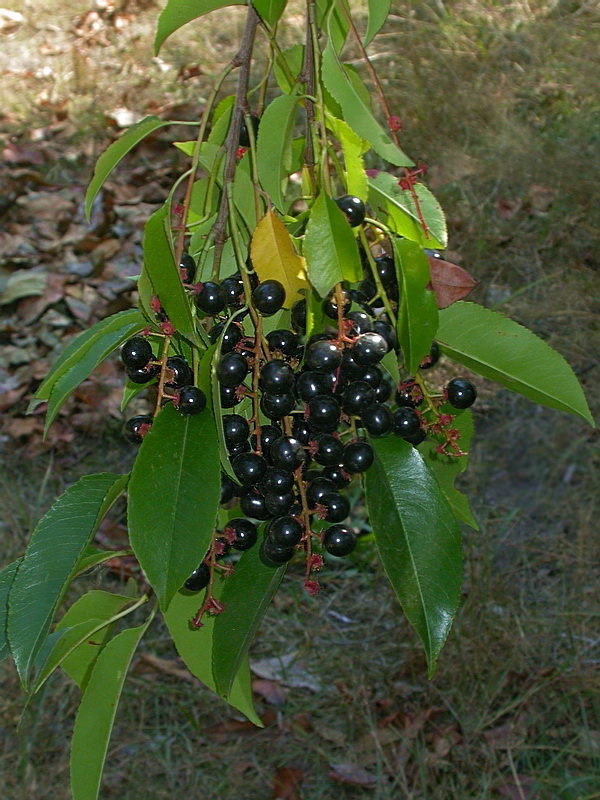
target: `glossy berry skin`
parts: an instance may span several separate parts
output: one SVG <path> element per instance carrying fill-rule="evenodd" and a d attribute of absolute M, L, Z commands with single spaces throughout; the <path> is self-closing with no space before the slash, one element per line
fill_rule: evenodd
<path fill-rule="evenodd" d="M 246 439 L 246 441 L 233 445 L 227 447 L 230 459 L 232 459 L 239 455 L 243 453 L 251 452 L 251 448 L 250 444 Z"/>
<path fill-rule="evenodd" d="M 376 365 L 368 368 L 364 374 L 362 380 L 374 388 L 380 385 L 383 379 L 383 374 L 381 369 Z"/>
<path fill-rule="evenodd" d="M 184 584 L 185 589 L 190 592 L 198 592 L 205 588 L 208 584 L 210 579 L 210 568 L 206 563 L 202 562 L 191 574 Z"/>
<path fill-rule="evenodd" d="M 127 375 L 128 379 L 135 384 L 142 385 L 147 383 L 160 374 L 160 365 L 150 365 L 145 368 L 139 369 L 127 369 Z"/>
<path fill-rule="evenodd" d="M 239 146 L 245 148 L 250 148 L 251 144 L 250 137 L 245 116 L 243 116 L 241 122 L 239 141 Z M 250 114 L 250 116 L 254 137 L 255 141 L 258 133 L 260 122 L 260 118 L 254 114 Z"/>
<path fill-rule="evenodd" d="M 341 409 L 339 403 L 334 397 L 327 395 L 318 395 L 310 400 L 308 404 L 308 423 L 312 430 L 316 432 L 330 433 L 336 430 L 339 422 Z"/>
<path fill-rule="evenodd" d="M 455 378 L 449 382 L 446 389 L 448 401 L 455 409 L 466 409 L 472 406 L 476 399 L 477 395 L 476 389 L 471 382 L 463 378 Z"/>
<path fill-rule="evenodd" d="M 372 464 L 374 460 L 374 454 L 372 448 L 367 442 L 362 441 L 346 444 L 344 455 L 343 466 L 345 471 L 352 474 L 364 473 Z"/>
<path fill-rule="evenodd" d="M 271 352 L 279 352 L 284 355 L 290 357 L 297 356 L 299 345 L 298 335 L 294 332 L 286 329 L 271 331 L 266 337 L 268 347 Z"/>
<path fill-rule="evenodd" d="M 439 345 L 437 341 L 434 341 L 431 346 L 430 352 L 428 357 L 422 362 L 419 368 L 422 370 L 426 370 L 430 369 L 436 365 L 440 359 L 441 353 Z"/>
<path fill-rule="evenodd" d="M 228 447 L 246 442 L 250 434 L 250 427 L 248 421 L 240 415 L 236 414 L 224 415 L 222 420 L 225 442 Z"/>
<path fill-rule="evenodd" d="M 227 296 L 225 290 L 217 283 L 211 281 L 207 281 L 203 283 L 201 291 L 195 297 L 195 302 L 197 307 L 206 314 L 211 315 L 217 314 L 224 310 L 227 304 Z"/>
<path fill-rule="evenodd" d="M 289 393 L 280 395 L 268 394 L 263 394 L 261 398 L 260 405 L 262 411 L 269 419 L 278 420 L 289 415 L 296 405 L 296 402 L 293 394 Z"/>
<path fill-rule="evenodd" d="M 379 277 L 384 288 L 388 292 L 397 288 L 398 285 L 394 259 L 385 254 L 374 259 Z"/>
<path fill-rule="evenodd" d="M 292 306 L 291 313 L 291 320 L 292 326 L 297 333 L 304 334 L 306 330 L 307 313 L 306 306 L 306 300 L 304 299 L 298 301 Z"/>
<path fill-rule="evenodd" d="M 216 372 L 219 383 L 223 386 L 231 388 L 240 385 L 244 380 L 248 373 L 248 364 L 246 359 L 240 353 L 231 352 L 222 356 L 217 367 Z"/>
<path fill-rule="evenodd" d="M 291 367 L 285 361 L 278 359 L 274 359 L 264 364 L 260 371 L 260 375 L 259 384 L 262 391 L 271 394 L 285 394 L 291 391 L 295 382 L 295 375 Z"/>
<path fill-rule="evenodd" d="M 425 432 L 422 429 L 413 435 L 404 437 L 404 440 L 416 447 L 422 443 L 426 438 Z"/>
<path fill-rule="evenodd" d="M 358 380 L 361 380 L 367 371 L 368 367 L 358 364 L 353 358 L 351 349 L 345 349 L 343 355 L 340 371 L 340 375 L 342 375 L 350 382 Z"/>
<path fill-rule="evenodd" d="M 270 517 L 279 517 L 288 514 L 295 502 L 295 496 L 291 491 L 280 495 L 274 494 L 265 494 L 265 505 Z"/>
<path fill-rule="evenodd" d="M 236 386 L 232 387 L 226 387 L 222 385 L 220 387 L 220 402 L 223 409 L 233 408 L 241 402 L 243 396 L 238 394 L 238 389 L 241 388 Z"/>
<path fill-rule="evenodd" d="M 232 531 L 235 535 L 235 539 L 232 543 L 233 548 L 239 551 L 247 551 L 257 542 L 257 528 L 250 520 L 242 518 L 237 518 L 230 521 L 225 528 L 226 532 Z"/>
<path fill-rule="evenodd" d="M 300 372 L 296 378 L 295 385 L 296 392 L 301 400 L 307 402 L 318 395 L 330 393 L 331 382 L 326 379 L 329 377 L 324 374 L 311 371 Z"/>
<path fill-rule="evenodd" d="M 293 472 L 301 466 L 306 459 L 306 453 L 301 443 L 296 439 L 286 436 L 282 436 L 271 444 L 269 452 L 273 466 Z"/>
<path fill-rule="evenodd" d="M 292 559 L 295 553 L 294 548 L 288 547 L 279 547 L 267 535 L 261 547 L 261 560 L 269 566 L 278 566 L 288 562 Z"/>
<path fill-rule="evenodd" d="M 179 391 L 179 398 L 177 402 L 177 408 L 179 412 L 186 416 L 191 416 L 201 413 L 206 408 L 207 402 L 206 396 L 202 390 L 194 386 L 184 386 Z"/>
<path fill-rule="evenodd" d="M 342 460 L 344 452 L 344 447 L 341 441 L 335 437 L 329 434 L 323 434 L 317 437 L 315 442 L 317 449 L 314 455 L 314 460 L 319 464 L 323 466 L 331 466 L 338 465 Z"/>
<path fill-rule="evenodd" d="M 231 308 L 240 308 L 243 304 L 244 289 L 242 281 L 232 277 L 224 279 L 221 283 L 221 287 L 225 291 L 227 306 Z"/>
<path fill-rule="evenodd" d="M 364 409 L 374 403 L 375 399 L 375 390 L 371 385 L 363 380 L 349 383 L 342 395 L 342 408 L 347 414 L 354 415 L 360 415 Z"/>
<path fill-rule="evenodd" d="M 336 466 L 325 467 L 322 472 L 322 477 L 332 481 L 335 486 L 338 490 L 342 489 L 349 485 L 351 481 L 351 477 L 346 473 L 342 467 L 336 465 Z"/>
<path fill-rule="evenodd" d="M 356 535 L 351 529 L 339 523 L 328 528 L 323 535 L 323 547 L 330 555 L 341 557 L 348 555 L 355 549 L 357 541 Z"/>
<path fill-rule="evenodd" d="M 286 296 L 285 289 L 279 281 L 273 280 L 268 280 L 259 284 L 254 290 L 252 294 L 252 302 L 257 311 L 266 316 L 270 316 L 278 312 L 283 306 Z"/>
<path fill-rule="evenodd" d="M 388 346 L 386 340 L 379 334 L 371 332 L 363 334 L 357 338 L 351 350 L 353 360 L 360 365 L 368 367 L 376 364 L 381 361 L 388 351 Z"/>
<path fill-rule="evenodd" d="M 294 474 L 288 470 L 279 467 L 269 466 L 259 488 L 266 494 L 282 495 L 289 492 L 293 489 L 295 481 Z"/>
<path fill-rule="evenodd" d="M 348 515 L 350 511 L 350 504 L 347 498 L 337 492 L 323 494 L 319 501 L 319 505 L 323 506 L 326 510 L 323 517 L 326 521 L 335 523 L 342 522 Z"/>
<path fill-rule="evenodd" d="M 188 253 L 183 253 L 180 260 L 179 267 L 182 278 L 185 283 L 189 284 L 193 283 L 196 271 L 196 264 L 192 256 Z"/>
<path fill-rule="evenodd" d="M 339 208 L 345 215 L 351 227 L 356 227 L 364 222 L 366 210 L 364 203 L 360 198 L 350 195 L 345 195 L 335 199 L 335 201 Z"/>
<path fill-rule="evenodd" d="M 179 357 L 171 357 L 167 359 L 166 365 L 168 369 L 172 370 L 173 375 L 171 379 L 165 382 L 166 386 L 178 389 L 182 387 L 193 383 L 193 373 L 186 360 Z"/>
<path fill-rule="evenodd" d="M 251 490 L 243 493 L 240 499 L 240 507 L 243 513 L 248 517 L 263 521 L 269 519 L 271 515 L 266 507 L 265 496 L 251 488 Z"/>
<path fill-rule="evenodd" d="M 420 420 L 416 412 L 410 408 L 404 407 L 398 409 L 393 415 L 393 433 L 402 438 L 413 436 L 419 432 L 421 428 Z"/>
<path fill-rule="evenodd" d="M 221 353 L 224 354 L 232 351 L 243 338 L 243 332 L 240 326 L 234 323 L 229 325 L 225 331 L 227 322 L 223 321 L 212 327 L 208 332 L 210 340 L 214 345 L 221 336 Z"/>
<path fill-rule="evenodd" d="M 247 486 L 256 485 L 262 481 L 266 473 L 267 468 L 267 464 L 264 458 L 254 453 L 242 453 L 232 460 L 232 467 L 235 475 L 242 484 Z"/>
<path fill-rule="evenodd" d="M 373 322 L 367 313 L 363 311 L 353 311 L 346 315 L 346 319 L 352 323 L 352 332 L 357 335 L 373 331 Z"/>
<path fill-rule="evenodd" d="M 305 362 L 308 368 L 313 371 L 320 373 L 330 373 L 335 371 L 340 366 L 342 359 L 342 352 L 333 342 L 324 340 L 314 342 L 307 348 Z"/>
<path fill-rule="evenodd" d="M 279 427 L 272 425 L 264 425 L 260 427 L 260 437 L 261 449 L 264 453 L 268 453 L 271 443 L 282 435 L 282 431 Z M 256 451 L 258 442 L 256 434 L 252 434 L 251 438 L 252 448 Z"/>
<path fill-rule="evenodd" d="M 386 403 L 390 399 L 392 392 L 392 387 L 390 383 L 386 380 L 382 380 L 382 382 L 376 387 L 375 392 L 375 401 L 379 403 Z"/>
<path fill-rule="evenodd" d="M 322 477 L 317 477 L 310 482 L 306 490 L 306 496 L 307 502 L 310 508 L 314 508 L 320 501 L 324 495 L 329 494 L 336 493 L 337 491 L 335 484 L 329 479 Z"/>
<path fill-rule="evenodd" d="M 224 505 L 228 503 L 232 500 L 235 495 L 236 485 L 225 473 L 221 473 L 221 489 L 220 504 Z"/>
<path fill-rule="evenodd" d="M 377 403 L 376 402 L 364 409 L 361 415 L 361 423 L 371 436 L 378 438 L 384 437 L 391 433 L 393 425 L 393 415 L 389 407 L 383 404 Z"/>
<path fill-rule="evenodd" d="M 337 297 L 335 292 L 323 301 L 322 308 L 324 314 L 331 319 L 336 320 L 338 319 L 338 310 Z M 343 292 L 343 316 L 345 317 L 350 310 L 352 302 L 346 292 Z"/>
<path fill-rule="evenodd" d="M 388 346 L 388 351 L 398 349 L 398 341 L 397 334 L 394 328 L 388 323 L 377 319 L 373 324 L 372 328 L 373 332 L 381 335 L 385 340 Z"/>
<path fill-rule="evenodd" d="M 291 548 L 300 543 L 303 535 L 303 529 L 301 523 L 293 517 L 287 516 L 281 516 L 273 521 L 269 526 L 268 533 L 268 537 L 276 546 L 284 548 Z"/>
<path fill-rule="evenodd" d="M 292 427 L 292 431 L 294 438 L 304 445 L 308 445 L 313 434 L 307 421 L 300 417 L 295 417 Z"/>
<path fill-rule="evenodd" d="M 140 444 L 143 438 L 142 432 L 147 431 L 153 422 L 153 417 L 149 415 L 140 415 L 130 418 L 124 425 L 123 433 L 126 439 L 133 444 Z"/>
<path fill-rule="evenodd" d="M 423 398 L 419 388 L 415 384 L 415 388 L 412 392 L 410 387 L 402 387 L 396 392 L 395 399 L 398 406 L 402 407 L 415 408 L 422 404 Z"/>
<path fill-rule="evenodd" d="M 153 358 L 152 348 L 147 340 L 140 336 L 135 336 L 128 340 L 123 346 L 121 350 L 120 357 L 123 364 L 127 370 L 137 370 L 145 368 Z"/>

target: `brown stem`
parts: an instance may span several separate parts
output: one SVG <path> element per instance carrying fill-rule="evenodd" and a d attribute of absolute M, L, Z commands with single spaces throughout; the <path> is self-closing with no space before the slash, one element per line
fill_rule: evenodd
<path fill-rule="evenodd" d="M 160 410 L 164 394 L 164 388 L 166 380 L 166 367 L 171 337 L 167 335 L 164 338 L 163 347 L 160 362 L 160 376 L 158 384 L 158 391 L 154 414 L 155 417 Z"/>
<path fill-rule="evenodd" d="M 229 216 L 228 193 L 228 186 L 233 180 L 235 172 L 237 154 L 243 114 L 247 109 L 247 96 L 250 74 L 252 52 L 259 20 L 258 15 L 251 4 L 249 5 L 246 21 L 239 49 L 232 63 L 240 68 L 238 82 L 230 127 L 225 141 L 226 157 L 220 208 L 213 229 L 215 244 L 213 273 L 218 274 L 224 245 L 227 239 L 227 224 Z"/>
<path fill-rule="evenodd" d="M 306 94 L 311 97 L 305 100 L 306 118 L 306 137 L 304 155 L 304 161 L 308 170 L 313 193 L 316 187 L 315 164 L 315 154 L 313 138 L 314 123 L 316 118 L 314 101 L 310 98 L 315 97 L 315 72 L 313 40 L 310 22 L 310 0 L 307 0 L 306 23 L 306 39 L 304 63 L 301 76 L 306 88 Z"/>

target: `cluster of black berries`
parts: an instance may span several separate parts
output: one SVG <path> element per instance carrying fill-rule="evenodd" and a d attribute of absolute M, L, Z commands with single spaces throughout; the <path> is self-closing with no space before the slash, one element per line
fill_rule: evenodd
<path fill-rule="evenodd" d="M 187 361 L 183 357 L 174 356 L 167 359 L 165 367 L 165 398 L 172 400 L 177 409 L 184 415 L 194 415 L 204 411 L 207 403 L 204 392 L 193 385 L 193 373 Z M 161 362 L 155 359 L 151 346 L 147 339 L 141 336 L 134 336 L 123 345 L 121 352 L 121 359 L 129 379 L 136 384 L 147 384 L 161 374 Z M 152 424 L 153 418 L 149 415 L 137 415 L 127 421 L 124 428 L 125 437 L 133 443 L 139 443 Z"/>

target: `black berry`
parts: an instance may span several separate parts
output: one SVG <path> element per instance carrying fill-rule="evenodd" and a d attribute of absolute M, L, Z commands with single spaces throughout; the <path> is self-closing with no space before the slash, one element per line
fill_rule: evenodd
<path fill-rule="evenodd" d="M 220 360 L 216 370 L 217 377 L 221 385 L 227 387 L 234 387 L 240 385 L 244 380 L 248 373 L 248 363 L 242 354 L 231 352 L 223 355 Z"/>
<path fill-rule="evenodd" d="M 314 459 L 319 465 L 328 466 L 338 465 L 342 460 L 344 451 L 344 447 L 341 441 L 335 437 L 329 434 L 321 434 L 316 440 L 316 450 L 314 453 Z"/>
<path fill-rule="evenodd" d="M 310 400 L 308 404 L 308 422 L 312 430 L 316 432 L 331 433 L 337 428 L 339 422 L 341 409 L 338 401 L 334 397 L 327 395 L 318 395 Z"/>
<path fill-rule="evenodd" d="M 377 438 L 385 436 L 392 432 L 393 420 L 393 416 L 391 411 L 388 406 L 378 403 L 374 403 L 364 409 L 361 415 L 361 421 L 363 426 L 372 436 Z"/>
<path fill-rule="evenodd" d="M 373 322 L 367 313 L 363 311 L 353 311 L 346 315 L 347 320 L 351 322 L 353 331 L 357 335 L 373 331 Z"/>
<path fill-rule="evenodd" d="M 177 409 L 183 414 L 187 416 L 195 415 L 202 412 L 206 408 L 207 402 L 206 396 L 202 390 L 194 386 L 184 386 L 179 390 L 179 394 L 177 402 Z"/>
<path fill-rule="evenodd" d="M 388 380 L 382 380 L 382 382 L 376 387 L 375 392 L 375 401 L 379 403 L 383 403 L 387 402 L 390 398 L 392 393 L 392 387 Z"/>
<path fill-rule="evenodd" d="M 421 429 L 421 425 L 419 417 L 415 410 L 407 407 L 401 407 L 393 414 L 393 430 L 394 434 L 402 438 L 410 437 L 418 433 Z"/>
<path fill-rule="evenodd" d="M 233 548 L 239 551 L 245 551 L 251 548 L 257 542 L 257 528 L 250 520 L 242 518 L 237 518 L 230 521 L 225 529 L 224 533 L 232 533 L 236 536 L 232 544 Z"/>
<path fill-rule="evenodd" d="M 305 362 L 309 369 L 321 373 L 331 373 L 338 369 L 342 360 L 342 352 L 333 342 L 323 340 L 312 343 L 307 349 Z"/>
<path fill-rule="evenodd" d="M 302 465 L 306 459 L 306 453 L 301 443 L 295 439 L 287 436 L 282 436 L 271 444 L 269 452 L 273 466 L 292 471 L 294 471 Z"/>
<path fill-rule="evenodd" d="M 307 313 L 306 306 L 306 300 L 303 299 L 298 301 L 292 306 L 291 313 L 291 323 L 294 330 L 301 334 L 304 334 L 306 330 Z"/>
<path fill-rule="evenodd" d="M 321 516 L 327 521 L 336 523 L 341 522 L 347 517 L 350 511 L 350 504 L 348 499 L 337 492 L 323 494 L 319 500 L 319 504 L 325 508 L 325 514 Z"/>
<path fill-rule="evenodd" d="M 325 467 L 322 472 L 322 477 L 332 481 L 335 486 L 338 490 L 346 487 L 351 481 L 351 476 L 347 474 L 341 466 L 333 466 Z"/>
<path fill-rule="evenodd" d="M 147 340 L 140 336 L 135 336 L 128 340 L 122 347 L 120 356 L 123 364 L 127 370 L 137 370 L 145 368 L 153 358 L 152 348 Z"/>
<path fill-rule="evenodd" d="M 340 375 L 343 375 L 350 382 L 362 379 L 364 375 L 367 371 L 367 367 L 359 364 L 354 360 L 351 349 L 346 349 L 343 354 L 340 371 Z"/>
<path fill-rule="evenodd" d="M 343 211 L 347 218 L 349 223 L 352 227 L 356 227 L 364 222 L 366 212 L 364 202 L 355 196 L 349 195 L 345 195 L 336 199 L 336 202 L 339 208 Z"/>
<path fill-rule="evenodd" d="M 227 306 L 231 308 L 240 308 L 243 304 L 244 289 L 242 281 L 231 277 L 225 279 L 221 282 L 221 286 L 225 293 Z"/>
<path fill-rule="evenodd" d="M 325 315 L 331 319 L 336 320 L 338 319 L 338 311 L 337 294 L 333 293 L 324 300 L 322 304 L 322 309 Z M 350 298 L 346 292 L 342 292 L 343 308 L 343 316 L 345 316 L 350 310 L 352 302 Z"/>
<path fill-rule="evenodd" d="M 441 353 L 439 345 L 435 340 L 431 346 L 429 355 L 423 361 L 420 366 L 420 370 L 425 370 L 429 369 L 433 367 L 438 363 Z"/>
<path fill-rule="evenodd" d="M 299 345 L 298 335 L 294 332 L 286 329 L 271 331 L 266 337 L 268 347 L 271 352 L 279 352 L 284 355 L 290 357 L 297 356 Z"/>
<path fill-rule="evenodd" d="M 245 485 L 255 485 L 261 482 L 265 475 L 267 468 L 267 464 L 264 458 L 254 453 L 244 453 L 235 457 L 232 461 L 232 466 L 234 473 L 240 482 Z"/>
<path fill-rule="evenodd" d="M 293 393 L 279 395 L 271 394 L 262 394 L 260 405 L 262 411 L 269 419 L 278 420 L 289 415 L 295 406 L 296 402 Z"/>
<path fill-rule="evenodd" d="M 386 254 L 374 258 L 378 274 L 381 280 L 381 282 L 386 291 L 392 290 L 397 287 L 397 278 L 394 259 Z"/>
<path fill-rule="evenodd" d="M 252 294 L 252 301 L 255 308 L 262 314 L 266 316 L 270 316 L 276 313 L 282 308 L 285 301 L 286 294 L 283 286 L 279 281 L 273 280 L 268 280 L 259 284 L 254 290 Z"/>
<path fill-rule="evenodd" d="M 210 579 L 210 568 L 206 563 L 202 562 L 191 574 L 184 584 L 185 589 L 191 592 L 198 592 L 205 588 L 208 584 Z"/>
<path fill-rule="evenodd" d="M 341 524 L 336 524 L 328 528 L 323 535 L 323 546 L 328 553 L 335 556 L 341 557 L 349 554 L 356 548 L 357 538 L 354 532 L 349 528 Z"/>
<path fill-rule="evenodd" d="M 477 396 L 477 391 L 471 382 L 463 378 L 457 378 L 450 381 L 446 389 L 448 401 L 454 408 L 461 409 L 466 409 L 473 405 Z"/>
<path fill-rule="evenodd" d="M 394 350 L 398 348 L 398 340 L 396 331 L 392 325 L 382 320 L 376 320 L 373 324 L 372 328 L 373 332 L 382 335 L 388 346 L 388 350 Z"/>
<path fill-rule="evenodd" d="M 277 566 L 288 562 L 293 558 L 295 551 L 293 547 L 281 547 L 275 544 L 268 536 L 264 541 L 261 547 L 261 558 L 268 566 Z"/>
<path fill-rule="evenodd" d="M 314 508 L 325 494 L 337 493 L 337 489 L 333 481 L 323 477 L 316 477 L 314 480 L 310 481 L 306 490 L 306 498 L 310 508 Z"/>
<path fill-rule="evenodd" d="M 185 284 L 192 284 L 194 280 L 196 271 L 196 264 L 192 256 L 188 253 L 183 253 L 179 265 L 180 273 Z"/>
<path fill-rule="evenodd" d="M 227 304 L 227 296 L 225 290 L 218 284 L 211 281 L 207 281 L 202 284 L 202 289 L 195 297 L 195 302 L 198 308 L 206 314 L 212 315 L 217 314 L 224 310 Z"/>
<path fill-rule="evenodd" d="M 243 513 L 248 517 L 262 521 L 267 520 L 271 516 L 266 507 L 265 497 L 259 492 L 254 489 L 252 489 L 243 493 L 240 499 L 240 507 Z"/>
<path fill-rule="evenodd" d="M 288 516 L 281 516 L 273 521 L 269 526 L 268 533 L 268 537 L 275 546 L 285 548 L 291 548 L 300 543 L 303 535 L 303 528 L 299 521 L 292 517 Z"/>
<path fill-rule="evenodd" d="M 356 340 L 352 348 L 352 357 L 355 362 L 366 367 L 373 365 L 381 361 L 388 351 L 388 345 L 385 339 L 380 334 L 371 332 L 360 335 Z"/>
<path fill-rule="evenodd" d="M 231 460 L 238 455 L 251 451 L 250 443 L 246 439 L 246 441 L 232 445 L 228 446 L 228 452 Z"/>
<path fill-rule="evenodd" d="M 243 338 L 243 329 L 236 323 L 232 323 L 225 329 L 227 322 L 223 321 L 212 327 L 209 331 L 209 338 L 214 345 L 221 336 L 221 353 L 224 354 L 232 351 Z"/>
<path fill-rule="evenodd" d="M 260 437 L 261 449 L 264 453 L 268 453 L 271 443 L 282 435 L 282 431 L 279 427 L 272 425 L 264 425 L 260 427 Z M 252 445 L 254 450 L 257 450 L 257 446 L 258 442 L 256 434 L 252 434 L 251 439 Z"/>
<path fill-rule="evenodd" d="M 422 429 L 413 435 L 404 437 L 405 441 L 406 441 L 416 447 L 422 443 L 426 438 L 425 432 Z"/>
<path fill-rule="evenodd" d="M 342 408 L 347 414 L 354 415 L 360 415 L 364 409 L 374 403 L 375 399 L 375 390 L 370 384 L 362 380 L 356 381 L 349 384 L 344 391 L 342 397 Z"/>
<path fill-rule="evenodd" d="M 184 386 L 190 385 L 193 381 L 193 373 L 186 360 L 180 357 L 171 357 L 167 359 L 166 366 L 172 372 L 171 376 L 165 383 L 167 386 L 178 389 Z"/>
<path fill-rule="evenodd" d="M 269 466 L 263 479 L 260 485 L 261 490 L 266 494 L 270 494 L 281 495 L 290 492 L 293 488 L 295 480 L 293 473 L 288 470 L 273 466 Z"/>
<path fill-rule="evenodd" d="M 236 486 L 229 476 L 224 473 L 221 473 L 221 489 L 220 504 L 224 505 L 228 503 L 232 500 L 235 495 L 236 490 Z"/>
<path fill-rule="evenodd" d="M 349 473 L 353 474 L 365 472 L 372 464 L 374 460 L 374 454 L 370 445 L 367 442 L 359 441 L 346 445 L 344 454 L 343 467 Z"/>
<path fill-rule="evenodd" d="M 401 384 L 395 396 L 396 402 L 398 406 L 403 407 L 415 408 L 422 404 L 424 398 L 420 388 L 416 383 L 406 383 Z"/>
<path fill-rule="evenodd" d="M 265 505 L 270 517 L 279 517 L 288 514 L 295 502 L 295 496 L 291 491 L 283 494 L 265 494 Z"/>
<path fill-rule="evenodd" d="M 295 439 L 307 446 L 312 436 L 312 432 L 306 420 L 301 417 L 295 417 L 292 427 L 292 432 Z"/>
<path fill-rule="evenodd" d="M 142 441 L 143 437 L 152 425 L 153 417 L 149 415 L 139 415 L 131 418 L 125 423 L 123 431 L 125 438 L 130 442 L 134 444 L 138 444 Z"/>
<path fill-rule="evenodd" d="M 240 415 L 236 414 L 224 415 L 222 421 L 225 441 L 228 447 L 245 442 L 248 438 L 250 434 L 250 427 L 248 421 Z"/>
<path fill-rule="evenodd" d="M 226 387 L 220 384 L 220 401 L 222 409 L 227 409 L 232 408 L 239 404 L 243 398 L 243 393 L 239 390 L 243 387 L 233 386 L 235 387 Z"/>
<path fill-rule="evenodd" d="M 374 388 L 375 388 L 381 384 L 383 378 L 383 374 L 381 370 L 377 365 L 373 365 L 367 369 L 362 378 L 362 380 Z"/>
<path fill-rule="evenodd" d="M 288 394 L 294 385 L 295 377 L 293 370 L 285 361 L 278 359 L 274 359 L 264 364 L 260 372 L 260 387 L 263 392 L 274 394 Z"/>
<path fill-rule="evenodd" d="M 329 376 L 321 373 L 309 371 L 299 373 L 296 379 L 296 391 L 300 399 L 307 402 L 318 395 L 329 393 L 332 388 L 332 382 L 328 380 Z"/>
<path fill-rule="evenodd" d="M 243 116 L 241 122 L 239 141 L 239 146 L 245 148 L 250 148 L 251 144 L 250 137 L 245 116 Z M 258 133 L 260 122 L 260 118 L 254 114 L 250 114 L 250 118 L 252 126 L 255 142 Z"/>
<path fill-rule="evenodd" d="M 160 365 L 149 365 L 144 368 L 138 369 L 127 369 L 127 378 L 132 382 L 139 385 L 148 383 L 148 382 L 159 375 L 160 371 Z"/>

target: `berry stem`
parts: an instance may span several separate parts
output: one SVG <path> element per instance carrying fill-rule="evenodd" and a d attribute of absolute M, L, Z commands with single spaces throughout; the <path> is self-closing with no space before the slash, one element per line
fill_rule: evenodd
<path fill-rule="evenodd" d="M 332 196 L 332 187 L 328 154 L 328 143 L 327 132 L 325 122 L 325 108 L 322 85 L 320 80 L 315 82 L 316 94 L 318 103 L 319 115 L 316 124 L 320 133 L 321 145 L 321 164 L 322 176 L 327 193 Z M 316 4 L 315 0 L 307 0 L 307 25 L 312 41 L 313 69 L 313 75 L 320 75 L 320 70 L 321 52 L 318 39 L 318 28 L 316 18 Z"/>
<path fill-rule="evenodd" d="M 363 228 L 361 227 L 359 234 L 364 249 L 365 249 L 371 270 L 371 272 L 377 288 L 379 296 L 383 302 L 386 311 L 394 328 L 396 328 L 397 322 L 396 315 L 392 309 L 391 305 L 384 288 L 373 256 Z"/>
<path fill-rule="evenodd" d="M 164 395 L 164 388 L 166 380 L 166 375 L 168 354 L 171 340 L 170 336 L 166 335 L 164 338 L 160 363 L 161 365 L 160 370 L 160 375 L 158 383 L 158 390 L 156 403 L 154 412 L 154 416 L 156 416 L 160 410 Z"/>
<path fill-rule="evenodd" d="M 253 431 L 256 436 L 256 451 L 258 455 L 262 456 L 262 448 L 259 409 L 258 388 L 260 373 L 260 363 L 262 332 L 262 319 L 260 315 L 257 315 L 257 321 L 255 327 L 254 357 L 252 386 L 253 386 L 252 398 L 253 408 L 253 416 L 251 422 L 253 425 Z"/>
<path fill-rule="evenodd" d="M 309 8 L 310 0 L 307 0 L 306 19 L 307 19 L 305 53 L 304 61 L 301 78 L 305 85 L 306 92 L 310 97 L 305 98 L 306 120 L 306 132 L 304 156 L 304 162 L 307 169 L 312 195 L 316 195 L 315 154 L 316 149 L 314 136 L 315 130 L 315 104 L 313 98 L 315 94 L 315 67 L 312 32 L 308 21 L 310 14 Z"/>

